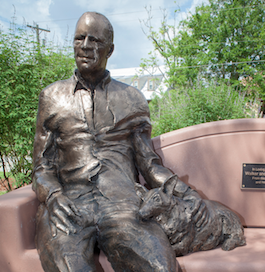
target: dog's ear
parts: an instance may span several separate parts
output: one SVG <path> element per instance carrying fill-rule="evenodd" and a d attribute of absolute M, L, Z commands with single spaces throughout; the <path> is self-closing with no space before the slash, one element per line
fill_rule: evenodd
<path fill-rule="evenodd" d="M 171 177 L 167 180 L 165 181 L 161 187 L 162 191 L 169 196 L 172 196 L 173 194 L 173 192 L 177 182 L 177 178 L 178 177 L 174 176 L 172 177 Z"/>
<path fill-rule="evenodd" d="M 143 200 L 145 196 L 148 191 L 144 186 L 138 183 L 135 183 L 135 188 L 136 194 L 137 194 L 139 198 Z"/>

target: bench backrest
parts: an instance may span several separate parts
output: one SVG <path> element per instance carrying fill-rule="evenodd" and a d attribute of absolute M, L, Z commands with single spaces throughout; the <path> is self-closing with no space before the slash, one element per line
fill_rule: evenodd
<path fill-rule="evenodd" d="M 207 123 L 181 129 L 161 135 L 153 139 L 154 148 L 163 161 L 163 164 L 179 175 L 180 179 L 198 191 L 204 198 L 217 201 L 225 205 L 236 212 L 239 216 L 244 226 L 253 227 L 265 227 L 265 191 L 259 190 L 242 189 L 242 168 L 244 163 L 254 164 L 255 163 L 265 163 L 265 119 L 240 119 L 238 120 L 229 120 Z"/>

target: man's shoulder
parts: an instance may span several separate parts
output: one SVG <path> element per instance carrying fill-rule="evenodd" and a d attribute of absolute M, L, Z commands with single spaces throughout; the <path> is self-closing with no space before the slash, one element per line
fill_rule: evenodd
<path fill-rule="evenodd" d="M 76 84 L 76 83 L 73 76 L 72 76 L 69 78 L 64 80 L 60 80 L 52 83 L 43 89 L 40 94 L 40 98 L 44 98 L 47 97 L 60 95 L 64 93 L 66 92 L 64 91 L 73 91 Z"/>
<path fill-rule="evenodd" d="M 111 78 L 111 83 L 110 81 L 111 86 L 110 90 L 114 93 L 115 93 L 117 97 L 121 98 L 125 98 L 130 100 L 132 102 L 140 102 L 147 105 L 147 101 L 142 92 L 134 87 L 127 84 Z"/>
<path fill-rule="evenodd" d="M 117 123 L 122 120 L 126 119 L 137 118 L 141 116 L 144 116 L 148 118 L 150 114 L 148 104 L 143 94 L 137 89 L 127 84 L 118 81 L 112 78 L 108 90 L 109 105 L 113 112 L 115 116 Z"/>
<path fill-rule="evenodd" d="M 139 90 L 134 87 L 123 82 L 117 80 L 113 78 L 111 78 L 111 80 L 110 84 L 114 85 L 115 86 L 124 91 L 127 90 L 128 90 L 141 93 Z"/>

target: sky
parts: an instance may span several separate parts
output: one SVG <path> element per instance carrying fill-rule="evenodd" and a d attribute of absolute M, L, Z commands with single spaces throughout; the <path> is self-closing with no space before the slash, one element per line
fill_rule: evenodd
<path fill-rule="evenodd" d="M 194 12 L 196 6 L 207 3 L 207 0 L 116 0 L 112 1 L 108 0 L 11 0 L 13 1 L 2 0 L 0 11 L 0 27 L 4 30 L 8 28 L 13 17 L 15 16 L 17 25 L 31 25 L 38 24 L 40 28 L 49 29 L 49 33 L 43 31 L 40 35 L 40 39 L 52 40 L 56 44 L 62 45 L 65 40 L 72 41 L 77 20 L 85 11 L 95 11 L 104 14 L 110 21 L 114 29 L 114 39 L 115 49 L 113 54 L 108 61 L 107 69 L 117 69 L 135 67 L 139 66 L 142 58 L 147 58 L 149 52 L 153 50 L 152 44 L 143 32 L 144 26 L 142 22 L 148 18 L 147 10 L 151 9 L 153 30 L 158 30 L 163 18 L 163 14 L 162 9 L 166 12 L 169 23 L 173 23 L 173 16 L 176 9 L 180 10 L 177 14 L 176 20 L 177 22 L 186 18 L 189 12 Z M 33 31 L 33 29 L 28 28 L 28 31 Z"/>

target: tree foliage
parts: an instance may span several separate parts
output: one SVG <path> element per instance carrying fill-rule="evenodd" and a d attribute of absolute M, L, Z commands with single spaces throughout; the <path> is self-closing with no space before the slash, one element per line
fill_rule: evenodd
<path fill-rule="evenodd" d="M 32 163 L 32 152 L 35 129 L 35 121 L 38 104 L 38 96 L 40 92 L 44 87 L 57 80 L 68 78 L 72 74 L 74 67 L 74 61 L 67 47 L 60 49 L 52 45 L 44 47 L 37 44 L 32 36 L 28 35 L 24 28 L 19 29 L 13 24 L 12 28 L 6 33 L 0 30 L 0 131 L 1 139 L 0 146 L 1 166 L 4 173 L 4 177 L 7 182 L 7 190 L 11 190 L 10 179 L 11 174 L 16 181 L 16 186 L 19 187 L 26 183 L 30 183 L 31 179 Z"/>
<path fill-rule="evenodd" d="M 259 106 L 259 102 L 252 100 L 246 104 L 244 95 L 236 91 L 231 87 L 223 83 L 219 84 L 216 82 L 212 81 L 205 86 L 199 79 L 194 87 L 184 88 L 176 90 L 171 90 L 159 96 L 155 96 L 149 104 L 151 114 L 152 128 L 152 137 L 154 137 L 167 132 L 185 127 L 207 122 L 214 121 L 251 117 L 255 117 L 256 110 Z"/>
<path fill-rule="evenodd" d="M 150 13 L 148 19 L 145 23 L 148 37 L 153 43 L 155 50 L 164 61 L 168 68 L 168 83 L 171 88 L 175 88 L 179 86 L 195 84 L 198 74 L 202 74 L 204 78 L 209 79 L 214 77 L 225 82 L 233 86 L 243 84 L 240 80 L 244 79 L 243 87 L 250 93 L 258 94 L 260 98 L 265 99 L 265 85 L 264 81 L 265 73 L 265 58 L 264 54 L 265 50 L 265 5 L 263 0 L 209 0 L 209 5 L 202 5 L 197 7 L 195 13 L 190 15 L 187 19 L 182 21 L 178 24 L 169 25 L 165 15 L 159 31 L 155 31 L 152 26 Z M 142 67 L 146 68 L 151 65 L 155 65 L 154 58 L 143 60 Z M 175 16 L 178 12 L 176 9 Z"/>

